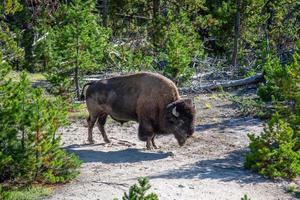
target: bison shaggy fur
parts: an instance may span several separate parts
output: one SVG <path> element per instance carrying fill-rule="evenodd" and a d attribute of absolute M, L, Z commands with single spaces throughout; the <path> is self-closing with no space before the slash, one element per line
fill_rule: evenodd
<path fill-rule="evenodd" d="M 129 121 L 135 121 L 139 123 L 138 132 L 139 139 L 146 142 L 147 149 L 156 148 L 154 136 L 164 134 L 173 134 L 181 147 L 186 141 L 186 139 L 192 135 L 194 131 L 195 108 L 191 99 L 180 98 L 176 85 L 169 79 L 157 73 L 144 72 L 134 74 L 115 77 L 88 83 L 84 87 L 88 85 L 85 94 L 87 108 L 89 113 L 88 122 L 88 141 L 93 143 L 92 130 L 96 122 L 105 142 L 110 142 L 106 134 L 104 127 L 108 115 L 115 120 L 122 123 Z"/>

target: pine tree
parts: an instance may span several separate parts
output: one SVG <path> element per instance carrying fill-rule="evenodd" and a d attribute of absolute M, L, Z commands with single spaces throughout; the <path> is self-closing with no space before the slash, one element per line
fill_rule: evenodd
<path fill-rule="evenodd" d="M 19 82 L 9 80 L 1 87 L 0 114 L 0 181 L 9 180 L 24 182 L 38 181 L 55 183 L 56 182 L 65 182 L 76 176 L 78 173 L 76 169 L 79 167 L 80 163 L 75 156 L 67 154 L 64 150 L 60 149 L 60 138 L 57 134 L 58 128 L 66 123 L 67 107 L 65 103 L 59 98 L 50 98 L 45 95 L 41 89 L 33 89 L 28 80 L 24 72 L 20 78 Z"/>
<path fill-rule="evenodd" d="M 161 47 L 160 51 L 160 55 L 161 59 L 167 61 L 167 65 L 164 71 L 165 75 L 171 77 L 179 84 L 184 82 L 190 78 L 194 74 L 193 68 L 189 66 L 189 65 L 194 57 L 201 58 L 204 54 L 202 43 L 197 34 L 193 26 L 188 18 L 186 13 L 184 12 L 179 13 L 177 17 L 174 17 L 171 11 L 168 15 L 168 20 L 165 21 L 165 24 L 162 30 L 164 36 Z"/>
<path fill-rule="evenodd" d="M 102 63 L 108 43 L 110 32 L 108 29 L 101 27 L 98 23 L 98 17 L 95 13 L 95 4 L 91 0 L 83 2 L 84 1 L 76 0 L 71 3 L 63 5 L 59 13 L 56 17 L 57 23 L 51 32 L 48 38 L 51 52 L 49 64 L 51 66 L 48 72 L 48 79 L 56 88 L 58 93 L 69 91 L 73 84 L 75 87 L 77 97 L 79 97 L 80 92 L 79 81 L 80 77 L 85 73 L 82 72 L 89 72 L 93 70 L 103 68 Z"/>
<path fill-rule="evenodd" d="M 122 200 L 158 200 L 158 198 L 157 194 L 154 193 L 146 194 L 147 192 L 151 187 L 151 186 L 149 183 L 149 179 L 145 177 L 140 177 L 138 180 L 138 185 L 136 184 L 132 185 L 129 189 L 128 195 L 127 193 L 124 193 L 124 195 L 122 198 Z M 116 197 L 114 200 L 118 200 Z"/>
<path fill-rule="evenodd" d="M 0 57 L 0 151 L 0 183 L 7 181 L 26 183 L 34 181 L 49 182 L 53 183 L 58 182 L 64 182 L 70 180 L 78 174 L 77 169 L 80 164 L 79 160 L 73 155 L 68 154 L 59 147 L 60 141 L 60 137 L 56 135 L 58 128 L 66 122 L 66 114 L 67 107 L 65 103 L 58 98 L 50 98 L 44 94 L 41 89 L 33 89 L 27 78 L 25 73 L 22 74 L 19 81 L 9 79 L 7 76 L 10 71 L 10 65 L 13 59 L 22 55 L 22 51 L 17 45 L 5 21 L 1 20 L 0 24 L 0 28 L 5 31 L 0 31 L 0 42 L 1 46 Z M 9 0 L 0 3 L 1 19 L 6 19 L 6 15 L 15 13 L 21 9 L 20 5 L 17 1 Z"/>
<path fill-rule="evenodd" d="M 8 70 L 11 66 L 10 65 L 13 61 L 18 59 L 22 57 L 23 53 L 22 49 L 18 47 L 16 42 L 15 39 L 15 34 L 10 30 L 9 25 L 7 22 L 7 17 L 8 15 L 12 15 L 17 12 L 19 12 L 22 8 L 21 4 L 16 0 L 11 0 L 7 1 L 1 1 L 0 4 L 0 58 L 0 86 L 3 79 L 2 79 L 7 72 L 8 74 Z"/>

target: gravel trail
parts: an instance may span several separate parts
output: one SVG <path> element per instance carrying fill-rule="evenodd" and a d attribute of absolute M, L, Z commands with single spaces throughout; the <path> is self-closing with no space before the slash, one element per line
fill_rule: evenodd
<path fill-rule="evenodd" d="M 243 168 L 244 157 L 247 151 L 248 142 L 247 133 L 254 133 L 259 134 L 263 128 L 263 121 L 250 117 L 241 117 L 239 107 L 227 99 L 216 94 L 212 95 L 201 95 L 194 98 L 197 108 L 197 121 L 196 132 L 186 145 L 180 148 L 177 144 L 173 136 L 157 137 L 156 142 L 161 148 L 157 150 L 146 151 L 144 142 L 139 141 L 137 137 L 137 124 L 130 122 L 122 126 L 111 120 L 106 124 L 107 133 L 112 142 L 111 144 L 104 144 L 98 129 L 94 127 L 94 137 L 97 143 L 93 145 L 86 144 L 87 134 L 86 121 L 78 120 L 69 126 L 62 129 L 63 146 L 69 151 L 77 154 L 83 162 L 80 175 L 73 182 L 57 187 L 49 200 L 85 200 L 111 200 L 116 197 L 121 198 L 124 192 L 128 190 L 129 186 L 137 182 L 137 178 L 143 176 L 149 177 L 152 186 L 151 191 L 156 192 L 161 200 L 240 200 L 245 193 L 253 200 L 288 200 L 294 198 L 284 190 L 288 183 L 281 181 L 273 182 Z"/>

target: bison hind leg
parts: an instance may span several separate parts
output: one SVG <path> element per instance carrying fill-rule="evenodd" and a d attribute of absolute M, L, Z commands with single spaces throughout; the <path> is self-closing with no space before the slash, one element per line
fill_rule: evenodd
<path fill-rule="evenodd" d="M 88 129 L 88 142 L 91 144 L 95 143 L 94 142 L 92 134 L 93 128 L 95 123 L 97 119 L 98 118 L 92 115 L 90 115 L 87 117 Z"/>
<path fill-rule="evenodd" d="M 141 133 L 139 130 L 138 135 L 139 140 L 142 140 L 140 141 L 146 142 L 148 138 L 148 137 L 142 134 Z"/>
<path fill-rule="evenodd" d="M 106 143 L 110 143 L 110 141 L 107 136 L 104 126 L 106 122 L 107 116 L 107 114 L 103 113 L 102 113 L 98 115 L 98 119 L 97 124 L 99 130 L 103 138 Z"/>

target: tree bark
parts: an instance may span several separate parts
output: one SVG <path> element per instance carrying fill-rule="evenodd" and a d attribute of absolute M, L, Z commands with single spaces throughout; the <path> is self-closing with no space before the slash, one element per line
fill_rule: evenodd
<path fill-rule="evenodd" d="M 158 16 L 160 5 L 160 0 L 153 0 L 153 16 L 154 18 Z"/>
<path fill-rule="evenodd" d="M 75 72 L 75 80 L 76 94 L 77 98 L 80 99 L 80 95 L 79 80 L 78 76 L 79 72 L 79 68 L 77 64 L 76 63 Z"/>
<path fill-rule="evenodd" d="M 76 61 L 74 80 L 75 81 L 76 95 L 78 100 L 80 99 L 80 95 L 79 80 L 79 36 L 77 33 L 76 40 L 77 38 L 76 45 Z M 77 26 L 77 30 L 78 32 L 78 28 Z"/>
<path fill-rule="evenodd" d="M 241 0 L 236 0 L 236 7 L 237 11 L 236 13 L 235 22 L 234 33 L 235 31 L 234 39 L 234 43 L 232 59 L 232 63 L 233 67 L 236 67 L 238 64 L 238 50 L 239 46 L 240 30 L 240 14 Z"/>
<path fill-rule="evenodd" d="M 106 27 L 108 26 L 108 0 L 103 0 L 103 26 Z"/>
<path fill-rule="evenodd" d="M 159 29 L 158 24 L 158 20 L 160 5 L 160 0 L 153 0 L 153 35 L 152 37 L 153 41 L 153 45 L 155 48 L 158 44 L 158 38 L 157 34 Z"/>

